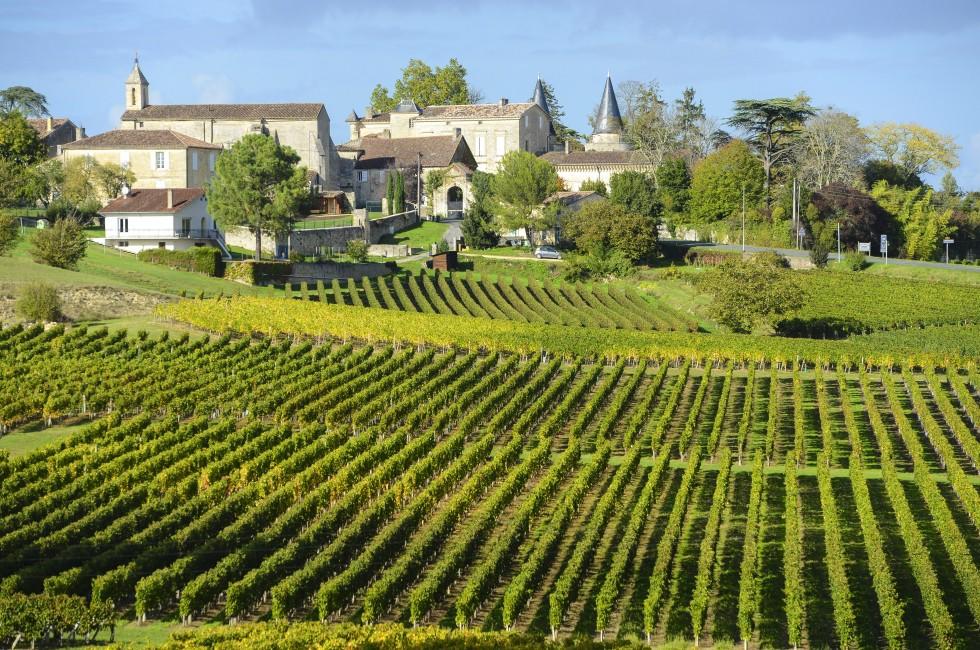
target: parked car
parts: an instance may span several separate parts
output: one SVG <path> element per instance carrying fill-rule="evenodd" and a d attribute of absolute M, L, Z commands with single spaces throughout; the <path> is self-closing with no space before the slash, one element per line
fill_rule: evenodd
<path fill-rule="evenodd" d="M 560 252 L 555 247 L 547 245 L 539 246 L 534 250 L 534 256 L 539 259 L 549 259 L 560 260 L 561 256 Z"/>

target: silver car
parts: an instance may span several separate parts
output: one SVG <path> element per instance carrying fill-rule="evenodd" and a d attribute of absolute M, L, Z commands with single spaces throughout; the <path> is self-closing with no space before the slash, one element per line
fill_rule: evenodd
<path fill-rule="evenodd" d="M 560 260 L 561 256 L 560 252 L 555 247 L 547 245 L 540 246 L 535 249 L 534 254 L 535 258 L 540 259 L 547 259 Z"/>

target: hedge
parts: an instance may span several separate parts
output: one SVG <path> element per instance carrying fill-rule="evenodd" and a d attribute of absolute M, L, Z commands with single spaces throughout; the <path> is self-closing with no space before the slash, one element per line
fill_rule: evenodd
<path fill-rule="evenodd" d="M 144 250 L 137 254 L 140 260 L 169 267 L 174 269 L 197 272 L 213 277 L 223 277 L 225 270 L 225 266 L 220 249 L 213 247 L 193 247 L 186 250 L 179 251 L 160 248 Z"/>
<path fill-rule="evenodd" d="M 224 278 L 252 285 L 263 284 L 271 282 L 280 284 L 288 280 L 292 273 L 293 263 L 284 261 L 260 261 L 249 260 L 238 262 L 233 262 L 226 265 Z"/>

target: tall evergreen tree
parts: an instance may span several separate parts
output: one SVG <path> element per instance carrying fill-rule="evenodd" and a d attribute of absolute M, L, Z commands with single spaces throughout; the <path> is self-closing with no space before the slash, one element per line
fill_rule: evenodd
<path fill-rule="evenodd" d="M 389 215 L 395 213 L 394 207 L 395 193 L 395 181 L 394 177 L 397 172 L 390 169 L 386 175 L 386 188 L 385 199 L 386 197 L 385 213 Z"/>
<path fill-rule="evenodd" d="M 406 211 L 405 180 L 403 173 L 399 171 L 397 173 L 397 177 L 394 192 L 394 213 L 399 214 Z"/>

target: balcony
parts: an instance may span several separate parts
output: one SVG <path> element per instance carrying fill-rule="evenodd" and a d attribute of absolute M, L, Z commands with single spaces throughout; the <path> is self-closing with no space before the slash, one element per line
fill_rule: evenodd
<path fill-rule="evenodd" d="M 208 239 L 224 242 L 223 234 L 218 229 L 180 229 L 152 230 L 133 229 L 123 233 L 112 231 L 106 231 L 106 239 L 136 240 L 151 239 L 161 240 L 178 239 Z"/>

